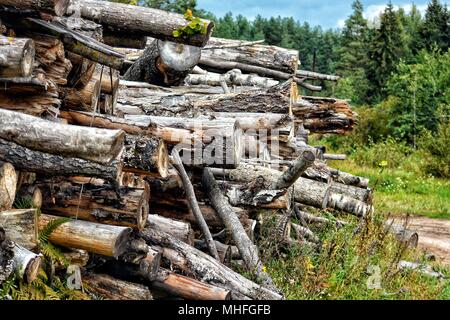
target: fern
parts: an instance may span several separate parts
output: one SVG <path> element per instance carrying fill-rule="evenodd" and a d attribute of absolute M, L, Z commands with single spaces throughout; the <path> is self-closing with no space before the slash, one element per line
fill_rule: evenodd
<path fill-rule="evenodd" d="M 20 198 L 19 198 L 15 200 L 13 206 L 17 209 L 26 209 L 33 208 L 33 201 L 32 197 L 28 196 Z"/>
<path fill-rule="evenodd" d="M 52 261 L 55 261 L 62 265 L 62 266 L 66 267 L 70 264 L 66 258 L 62 253 L 59 248 L 55 246 L 49 242 L 45 242 L 40 244 L 40 250 L 46 259 L 48 259 Z"/>
<path fill-rule="evenodd" d="M 48 239 L 54 230 L 63 224 L 71 220 L 69 219 L 71 218 L 66 218 L 62 217 L 62 218 L 55 219 L 47 223 L 47 225 L 39 232 L 39 236 L 38 237 L 40 242 L 43 243 L 48 243 Z"/>

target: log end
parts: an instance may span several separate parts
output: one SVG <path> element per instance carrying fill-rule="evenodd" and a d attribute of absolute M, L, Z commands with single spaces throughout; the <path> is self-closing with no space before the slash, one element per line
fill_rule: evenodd
<path fill-rule="evenodd" d="M 16 172 L 12 164 L 5 162 L 0 162 L 0 210 L 7 210 L 11 209 L 14 202 L 15 197 L 17 189 L 17 183 L 18 177 Z"/>
<path fill-rule="evenodd" d="M 197 64 L 200 59 L 201 53 L 201 48 L 180 43 L 165 41 L 158 40 L 158 46 L 160 57 L 164 63 L 172 69 L 180 72 L 189 70 L 193 68 Z"/>
<path fill-rule="evenodd" d="M 115 238 L 115 242 L 113 248 L 113 254 L 112 252 L 113 257 L 117 258 L 121 255 L 126 252 L 127 248 L 128 240 L 129 240 L 132 229 L 130 228 L 124 227 L 121 233 Z"/>
<path fill-rule="evenodd" d="M 157 157 L 158 155 L 157 161 L 158 173 L 160 174 L 161 178 L 167 178 L 169 174 L 169 159 L 168 150 L 167 146 L 165 142 L 161 141 L 161 142 L 158 146 Z"/>
<path fill-rule="evenodd" d="M 40 256 L 36 256 L 35 258 L 30 261 L 25 271 L 25 280 L 29 283 L 33 282 L 37 277 L 39 272 L 39 269 L 41 265 L 41 258 Z"/>
<path fill-rule="evenodd" d="M 30 39 L 26 44 L 24 47 L 22 60 L 21 65 L 21 73 L 23 77 L 27 77 L 30 76 L 34 68 L 35 60 L 35 48 L 34 41 Z"/>

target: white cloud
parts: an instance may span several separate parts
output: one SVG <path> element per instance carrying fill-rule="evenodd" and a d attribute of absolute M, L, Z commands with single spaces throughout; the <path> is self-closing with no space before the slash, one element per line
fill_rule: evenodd
<path fill-rule="evenodd" d="M 344 28 L 345 26 L 345 19 L 339 19 L 337 24 L 338 26 L 338 28 Z"/>
<path fill-rule="evenodd" d="M 381 13 L 385 10 L 386 6 L 387 5 L 369 5 L 363 14 L 365 18 L 371 22 L 377 21 Z M 402 7 L 408 14 L 410 12 L 412 8 L 412 4 L 404 4 L 404 5 L 397 6 L 399 5 L 394 5 L 394 9 L 397 10 Z M 419 11 L 422 15 L 424 15 L 427 7 L 426 3 L 425 5 L 418 5 L 416 6 Z"/>

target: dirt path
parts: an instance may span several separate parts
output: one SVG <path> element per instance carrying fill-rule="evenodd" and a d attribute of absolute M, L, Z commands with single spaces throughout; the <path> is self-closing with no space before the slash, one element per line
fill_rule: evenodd
<path fill-rule="evenodd" d="M 418 246 L 435 255 L 437 260 L 449 265 L 450 265 L 450 220 L 438 219 L 433 219 L 417 216 L 409 217 L 408 229 L 416 231 L 419 235 L 419 241 Z M 401 221 L 398 217 L 397 222 Z"/>

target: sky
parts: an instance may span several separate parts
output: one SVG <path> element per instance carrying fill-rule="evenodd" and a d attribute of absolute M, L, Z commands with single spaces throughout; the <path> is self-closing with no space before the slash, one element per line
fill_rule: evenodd
<path fill-rule="evenodd" d="M 250 0 L 197 0 L 198 7 L 211 12 L 220 17 L 224 15 L 228 12 L 232 12 L 234 16 L 241 14 L 247 18 L 252 19 L 259 14 L 264 17 L 278 16 L 287 17 L 292 17 L 302 22 L 307 22 L 313 26 L 319 25 L 326 29 L 342 27 L 345 20 L 352 12 L 351 4 L 354 0 Z M 380 12 L 384 9 L 388 0 L 362 0 L 365 10 L 365 15 L 367 19 L 372 20 L 378 16 Z M 413 2 L 412 0 L 391 0 L 395 7 L 402 7 L 407 11 L 409 11 Z M 428 0 L 415 0 L 414 2 L 421 12 L 425 12 Z M 450 6 L 450 0 L 441 0 L 441 2 Z"/>

